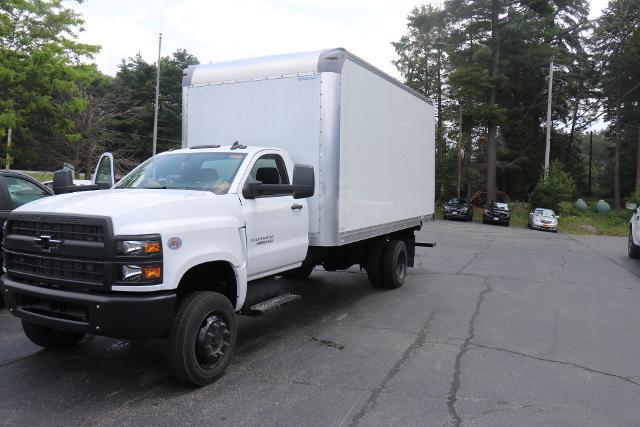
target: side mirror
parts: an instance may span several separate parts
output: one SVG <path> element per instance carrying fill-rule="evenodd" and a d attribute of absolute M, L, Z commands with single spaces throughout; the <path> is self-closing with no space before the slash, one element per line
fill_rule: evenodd
<path fill-rule="evenodd" d="M 294 167 L 292 184 L 293 182 L 293 198 L 295 199 L 308 198 L 313 196 L 315 191 L 315 179 L 314 170 L 312 166 L 300 164 L 296 164 Z"/>
<path fill-rule="evenodd" d="M 249 200 L 254 199 L 259 196 L 260 192 L 259 188 L 262 183 L 261 181 L 258 181 L 249 176 L 242 190 L 242 194 L 244 198 Z"/>
<path fill-rule="evenodd" d="M 556 215 L 556 219 L 559 219 L 560 217 L 560 215 Z"/>

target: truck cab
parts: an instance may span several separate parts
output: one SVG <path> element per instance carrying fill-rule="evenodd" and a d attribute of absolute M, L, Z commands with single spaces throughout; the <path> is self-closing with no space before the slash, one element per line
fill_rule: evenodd
<path fill-rule="evenodd" d="M 306 198 L 313 195 L 314 175 L 310 167 L 294 165 L 287 153 L 277 148 L 236 146 L 195 147 L 162 153 L 143 163 L 109 190 L 71 193 L 52 197 L 49 203 L 34 202 L 17 209 L 5 224 L 5 275 L 2 280 L 3 293 L 11 312 L 22 319 L 25 332 L 35 342 L 46 347 L 57 346 L 77 341 L 86 333 L 126 338 L 173 336 L 178 340 L 203 327 L 199 324 L 187 331 L 171 331 L 185 301 L 203 292 L 215 293 L 214 306 L 219 313 L 214 326 L 209 325 L 207 330 L 219 340 L 222 329 L 235 338 L 235 320 L 233 313 L 244 308 L 248 281 L 300 267 L 308 248 L 308 212 Z M 192 382 L 203 383 L 210 381 L 213 374 L 200 369 L 200 374 L 185 372 L 186 355 L 173 357 L 180 376 Z M 185 316 L 192 316 L 195 310 L 191 307 L 183 311 Z M 208 353 L 203 343 L 201 355 Z M 208 333 L 202 332 L 204 342 Z"/>

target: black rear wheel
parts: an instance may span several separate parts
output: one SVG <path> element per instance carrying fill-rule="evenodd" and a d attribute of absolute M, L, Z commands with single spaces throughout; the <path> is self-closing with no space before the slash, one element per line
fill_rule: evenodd
<path fill-rule="evenodd" d="M 313 271 L 314 267 L 313 265 L 303 263 L 300 267 L 287 271 L 282 273 L 282 276 L 287 278 L 299 280 L 303 280 L 308 278 Z"/>
<path fill-rule="evenodd" d="M 197 385 L 206 385 L 221 376 L 228 365 L 234 348 L 237 334 L 237 325 L 234 310 L 229 300 L 220 293 L 208 291 L 199 291 L 188 295 L 179 305 L 169 339 L 169 350 L 168 357 L 171 370 L 179 378 L 187 382 Z"/>
<path fill-rule="evenodd" d="M 385 248 L 388 243 L 386 239 L 380 239 L 372 245 L 369 251 L 366 269 L 369 280 L 372 286 L 377 287 L 382 287 L 383 285 L 382 259 Z"/>
<path fill-rule="evenodd" d="M 42 347 L 49 348 L 62 348 L 74 346 L 76 344 L 84 337 L 83 333 L 76 332 L 60 331 L 26 321 L 22 319 L 22 327 L 27 337 L 34 343 Z"/>
<path fill-rule="evenodd" d="M 406 246 L 404 242 L 400 240 L 391 240 L 384 250 L 382 266 L 383 280 L 383 286 L 387 288 L 395 289 L 402 286 L 407 275 L 408 263 L 408 258 Z"/>

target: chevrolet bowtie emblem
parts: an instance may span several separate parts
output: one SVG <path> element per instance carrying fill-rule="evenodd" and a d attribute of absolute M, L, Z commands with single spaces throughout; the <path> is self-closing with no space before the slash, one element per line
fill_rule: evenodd
<path fill-rule="evenodd" d="M 48 235 L 42 235 L 39 237 L 34 237 L 34 245 L 39 248 L 46 252 L 50 252 L 57 249 L 59 245 L 64 241 L 55 239 Z"/>

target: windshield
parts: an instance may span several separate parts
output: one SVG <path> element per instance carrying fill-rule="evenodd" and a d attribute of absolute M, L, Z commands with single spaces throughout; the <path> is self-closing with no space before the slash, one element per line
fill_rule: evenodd
<path fill-rule="evenodd" d="M 226 194 L 246 154 L 236 153 L 227 153 L 209 152 L 207 153 L 185 153 L 167 154 L 153 157 L 141 164 L 119 182 L 115 187 L 121 189 L 131 188 L 142 189 L 182 189 L 210 191 L 216 194 Z"/>
<path fill-rule="evenodd" d="M 556 216 L 555 215 L 554 211 L 547 209 L 536 209 L 534 215 L 539 216 L 552 218 Z"/>
<path fill-rule="evenodd" d="M 499 202 L 494 202 L 493 206 L 495 209 L 504 210 L 508 210 L 508 206 L 507 203 Z"/>
<path fill-rule="evenodd" d="M 453 199 L 449 199 L 446 203 L 448 205 L 455 206 L 466 205 L 467 203 L 465 199 L 451 198 Z"/>

